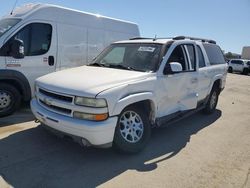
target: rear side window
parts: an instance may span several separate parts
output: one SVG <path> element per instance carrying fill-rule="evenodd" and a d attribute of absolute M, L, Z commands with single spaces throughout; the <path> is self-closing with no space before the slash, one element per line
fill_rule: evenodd
<path fill-rule="evenodd" d="M 231 64 L 235 64 L 242 65 L 243 63 L 243 61 L 239 60 L 233 60 L 232 59 Z"/>
<path fill-rule="evenodd" d="M 205 67 L 205 62 L 203 54 L 201 50 L 200 46 L 197 46 L 197 51 L 198 49 L 197 53 L 198 51 L 199 64 L 199 68 Z"/>
<path fill-rule="evenodd" d="M 204 46 L 204 47 L 208 57 L 209 61 L 211 65 L 224 64 L 225 62 L 225 60 L 222 52 L 219 46 L 212 44 L 208 44 L 206 43 L 202 45 Z"/>

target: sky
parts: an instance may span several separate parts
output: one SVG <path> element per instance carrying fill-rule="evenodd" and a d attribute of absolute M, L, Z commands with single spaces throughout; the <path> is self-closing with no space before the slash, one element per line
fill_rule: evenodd
<path fill-rule="evenodd" d="M 17 0 L 17 7 L 27 3 L 35 3 L 37 2 L 54 4 L 83 11 L 121 19 L 131 21 L 137 23 L 141 32 L 141 36 L 146 37 L 170 37 L 182 35 L 205 38 L 216 40 L 217 42 L 225 52 L 241 53 L 243 46 L 250 46 L 250 0 L 156 0 L 152 1 L 148 0 L 34 0 Z M 0 9 L 0 18 L 4 15 L 9 14 L 16 0 L 0 0 L 1 4 Z"/>

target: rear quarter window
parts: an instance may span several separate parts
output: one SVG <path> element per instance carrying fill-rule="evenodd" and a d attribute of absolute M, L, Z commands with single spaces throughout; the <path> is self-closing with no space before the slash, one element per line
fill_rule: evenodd
<path fill-rule="evenodd" d="M 208 57 L 209 61 L 211 65 L 223 64 L 226 63 L 222 52 L 219 46 L 212 44 L 203 44 L 204 47 Z"/>

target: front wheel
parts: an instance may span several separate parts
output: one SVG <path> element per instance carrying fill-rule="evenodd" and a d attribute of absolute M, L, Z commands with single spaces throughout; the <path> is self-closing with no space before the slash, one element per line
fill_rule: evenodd
<path fill-rule="evenodd" d="M 141 109 L 137 107 L 133 106 L 129 106 L 124 109 L 119 116 L 115 132 L 113 144 L 113 147 L 119 151 L 127 153 L 135 153 L 141 151 L 145 146 L 150 138 L 151 132 L 151 128 L 148 117 L 147 116 L 145 112 Z"/>
<path fill-rule="evenodd" d="M 3 83 L 0 83 L 0 117 L 2 117 L 7 116 L 11 114 L 20 106 L 21 98 L 19 91 L 14 87 L 11 85 Z"/>
<path fill-rule="evenodd" d="M 215 110 L 218 102 L 219 94 L 219 89 L 217 88 L 213 88 L 211 92 L 207 103 L 203 111 L 206 114 L 212 114 Z"/>
<path fill-rule="evenodd" d="M 228 70 L 229 73 L 232 73 L 233 71 L 232 67 L 229 67 Z"/>

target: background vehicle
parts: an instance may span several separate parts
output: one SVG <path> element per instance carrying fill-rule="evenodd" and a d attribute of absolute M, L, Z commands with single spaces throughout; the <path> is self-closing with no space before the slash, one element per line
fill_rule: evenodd
<path fill-rule="evenodd" d="M 227 65 L 220 47 L 214 41 L 189 37 L 179 37 L 165 39 L 142 39 L 138 38 L 114 43 L 104 50 L 91 65 L 57 72 L 38 78 L 36 82 L 36 98 L 31 101 L 31 109 L 37 119 L 43 124 L 62 133 L 77 137 L 86 145 L 103 146 L 112 145 L 117 149 L 124 152 L 137 152 L 144 148 L 150 137 L 151 127 L 156 126 L 162 126 L 187 116 L 201 110 L 209 114 L 215 111 L 219 95 L 225 85 L 227 70 Z"/>
<path fill-rule="evenodd" d="M 115 19 L 69 9 L 53 5 L 41 4 L 30 4 L 15 10 L 12 15 L 8 15 L 0 20 L 0 117 L 10 114 L 17 109 L 21 101 L 29 101 L 33 93 L 34 80 L 38 77 L 55 71 L 87 64 L 108 45 L 112 42 L 126 39 L 140 35 L 137 25 L 133 23 Z"/>
<path fill-rule="evenodd" d="M 233 73 L 233 72 L 237 72 L 247 75 L 249 73 L 250 69 L 250 60 L 238 59 L 233 59 L 229 61 L 228 66 L 229 66 L 228 68 L 228 72 Z"/>

